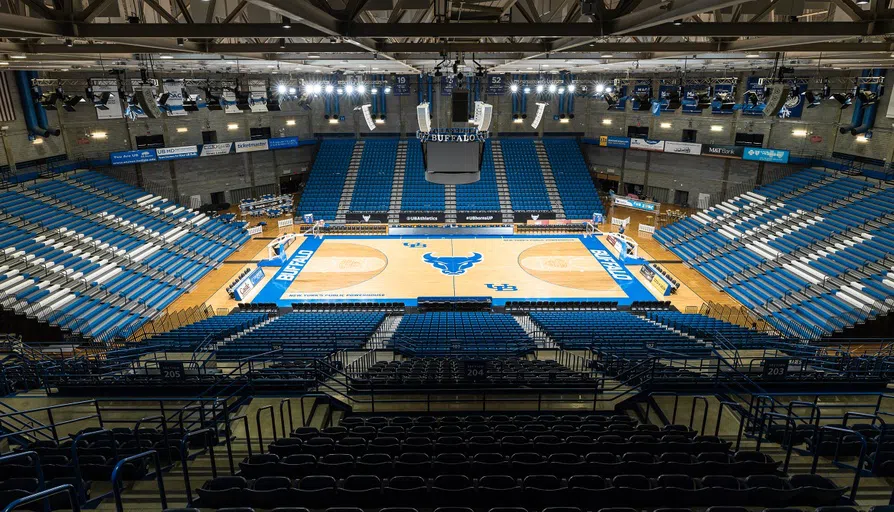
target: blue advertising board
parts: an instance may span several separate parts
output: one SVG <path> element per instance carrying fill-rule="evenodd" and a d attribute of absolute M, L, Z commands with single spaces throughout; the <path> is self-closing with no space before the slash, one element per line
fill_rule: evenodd
<path fill-rule="evenodd" d="M 235 300 L 244 300 L 251 292 L 263 279 L 265 274 L 262 268 L 257 267 L 250 273 L 239 281 L 238 281 L 233 290 Z"/>
<path fill-rule="evenodd" d="M 144 149 L 142 150 L 137 150 L 114 152 L 110 153 L 110 161 L 112 166 L 123 165 L 151 162 L 157 161 L 156 149 Z"/>
<path fill-rule="evenodd" d="M 298 137 L 282 137 L 280 138 L 274 138 L 268 139 L 268 150 L 294 148 L 299 146 Z"/>
<path fill-rule="evenodd" d="M 764 148 L 745 148 L 742 157 L 745 160 L 775 163 L 788 163 L 790 153 L 788 150 L 784 150 Z"/>
<path fill-rule="evenodd" d="M 599 136 L 599 145 L 603 147 L 619 148 L 623 148 L 625 149 L 630 148 L 630 138 L 626 137 L 612 136 Z"/>

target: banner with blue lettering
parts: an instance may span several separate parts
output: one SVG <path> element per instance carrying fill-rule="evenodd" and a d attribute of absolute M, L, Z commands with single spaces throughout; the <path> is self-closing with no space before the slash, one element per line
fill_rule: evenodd
<path fill-rule="evenodd" d="M 394 77 L 393 94 L 396 96 L 408 96 L 410 93 L 410 83 L 412 76 L 408 75 L 398 75 Z"/>
<path fill-rule="evenodd" d="M 648 110 L 651 106 L 652 88 L 650 84 L 646 83 L 642 83 L 633 85 L 633 95 L 632 102 L 634 111 L 641 110 Z M 640 100 L 641 96 L 647 98 L 647 100 L 641 103 Z"/>
<path fill-rule="evenodd" d="M 295 148 L 299 146 L 298 137 L 282 137 L 280 138 L 274 138 L 268 139 L 268 149 L 273 150 L 278 149 Z"/>
<path fill-rule="evenodd" d="M 742 114 L 752 116 L 762 116 L 766 105 L 765 98 L 766 88 L 760 84 L 761 77 L 755 76 L 749 76 L 746 82 L 746 91 L 743 100 Z M 753 103 L 751 93 L 754 93 L 757 100 L 756 104 Z"/>
<path fill-rule="evenodd" d="M 746 148 L 743 152 L 742 158 L 746 160 L 766 162 L 777 163 L 788 163 L 790 152 L 787 150 L 782 150 L 766 148 Z"/>
<path fill-rule="evenodd" d="M 732 84 L 715 84 L 713 90 L 713 98 L 711 104 L 711 110 L 712 114 L 729 115 L 734 112 L 735 96 L 735 86 Z"/>
<path fill-rule="evenodd" d="M 624 111 L 626 110 L 627 96 L 627 86 L 619 86 L 616 91 L 618 96 L 618 100 L 615 104 L 610 106 L 608 110 Z"/>
<path fill-rule="evenodd" d="M 505 92 L 505 75 L 488 74 L 487 77 L 487 95 L 502 96 Z"/>
<path fill-rule="evenodd" d="M 143 150 L 138 150 L 115 152 L 110 153 L 110 163 L 114 166 L 140 163 L 153 162 L 157 160 L 156 149 L 145 149 Z"/>
<path fill-rule="evenodd" d="M 193 158 L 198 157 L 199 153 L 198 148 L 195 144 L 191 146 L 171 147 L 157 148 L 156 151 L 157 160 L 161 161 Z"/>
<path fill-rule="evenodd" d="M 704 84 L 692 84 L 684 87 L 682 103 L 682 112 L 685 114 L 702 114 L 702 109 L 699 105 L 699 97 L 702 95 L 710 95 L 710 89 L 708 85 Z"/>
<path fill-rule="evenodd" d="M 456 82 L 455 76 L 445 75 L 441 77 L 440 86 L 442 96 L 448 96 L 452 95 Z"/>
<path fill-rule="evenodd" d="M 806 84 L 800 84 L 790 83 L 790 95 L 786 100 L 785 104 L 779 112 L 778 117 L 782 119 L 791 118 L 800 118 L 803 112 L 805 101 L 803 93 L 805 93 L 807 88 Z"/>

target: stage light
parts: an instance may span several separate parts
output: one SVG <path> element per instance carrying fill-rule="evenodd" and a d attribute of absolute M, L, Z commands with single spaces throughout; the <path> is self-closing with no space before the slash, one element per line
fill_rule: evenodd
<path fill-rule="evenodd" d="M 683 23 L 683 19 L 676 19 L 673 21 L 673 25 L 677 26 L 681 26 Z"/>
<path fill-rule="evenodd" d="M 513 83 L 513 84 L 510 85 L 510 91 L 513 93 L 517 93 L 519 88 L 518 85 Z"/>
<path fill-rule="evenodd" d="M 523 90 L 524 94 L 529 94 L 531 91 L 530 87 L 525 86 Z"/>
<path fill-rule="evenodd" d="M 285 29 L 290 29 L 291 27 L 291 23 L 289 18 L 287 17 L 283 17 L 282 20 L 282 27 Z"/>
<path fill-rule="evenodd" d="M 848 108 L 852 104 L 853 98 L 851 93 L 844 94 L 836 93 L 831 96 L 831 98 L 839 102 L 842 110 Z"/>
<path fill-rule="evenodd" d="M 560 94 L 564 94 L 565 92 L 565 88 L 563 87 L 559 87 L 557 91 L 559 95 Z"/>
<path fill-rule="evenodd" d="M 288 90 L 288 94 L 293 96 L 297 94 L 297 89 L 294 87 L 289 87 Z"/>
<path fill-rule="evenodd" d="M 370 91 L 370 92 L 372 95 L 376 95 L 378 93 L 378 89 L 376 87 L 372 87 Z"/>
<path fill-rule="evenodd" d="M 278 43 L 280 49 L 285 49 L 286 47 L 286 43 L 285 38 L 279 38 Z"/>
<path fill-rule="evenodd" d="M 384 89 L 384 93 L 387 94 L 391 93 L 391 88 L 390 86 L 386 86 Z"/>
<path fill-rule="evenodd" d="M 611 93 L 613 90 L 614 89 L 610 86 L 605 86 L 604 88 L 604 92 L 607 93 Z"/>
<path fill-rule="evenodd" d="M 544 85 L 542 84 L 538 84 L 536 87 L 536 92 L 538 93 L 542 93 L 544 90 Z"/>
<path fill-rule="evenodd" d="M 287 93 L 288 89 L 286 85 L 284 84 L 279 84 L 277 87 L 277 92 L 281 95 L 283 95 Z"/>
<path fill-rule="evenodd" d="M 879 96 L 874 92 L 868 89 L 861 89 L 857 91 L 857 96 L 862 102 L 864 106 L 872 105 L 878 102 Z"/>
<path fill-rule="evenodd" d="M 567 86 L 567 90 L 571 93 L 574 93 L 576 90 L 576 85 L 574 84 L 570 84 Z"/>
<path fill-rule="evenodd" d="M 334 90 L 334 86 L 331 84 L 326 84 L 325 88 L 325 92 L 328 94 L 331 94 Z"/>
<path fill-rule="evenodd" d="M 341 87 L 337 87 L 339 88 L 336 88 L 336 93 L 337 95 L 341 95 L 345 92 L 344 91 Z"/>
<path fill-rule="evenodd" d="M 345 93 L 349 94 L 347 95 L 351 95 L 353 94 L 355 89 L 353 85 L 351 84 L 347 84 L 344 89 Z"/>
<path fill-rule="evenodd" d="M 551 93 L 555 93 L 557 90 L 557 85 L 554 83 L 550 83 L 548 87 L 548 91 Z"/>
<path fill-rule="evenodd" d="M 361 83 L 362 84 L 358 84 L 356 88 L 359 95 L 360 93 L 361 95 L 366 93 L 366 88 L 365 84 Z"/>
<path fill-rule="evenodd" d="M 73 40 L 71 39 L 66 39 L 65 42 L 65 46 L 68 47 L 73 47 Z M 178 42 L 179 46 L 182 46 L 182 39 L 178 39 Z"/>
<path fill-rule="evenodd" d="M 597 83 L 595 87 L 595 92 L 596 94 L 600 94 L 604 92 L 605 90 L 605 85 L 601 83 Z"/>

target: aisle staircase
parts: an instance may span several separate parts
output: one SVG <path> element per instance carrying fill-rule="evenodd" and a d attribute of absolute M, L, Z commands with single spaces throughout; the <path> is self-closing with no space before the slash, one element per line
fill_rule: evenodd
<path fill-rule="evenodd" d="M 509 190 L 506 174 L 506 169 L 500 141 L 494 140 L 491 142 L 492 148 L 495 172 L 503 223 L 513 223 L 514 221 L 512 205 Z"/>
<path fill-rule="evenodd" d="M 444 189 L 445 201 L 445 223 L 456 223 L 457 218 L 456 209 L 456 185 L 445 185 Z"/>
<path fill-rule="evenodd" d="M 564 219 L 566 218 L 560 194 L 556 185 L 556 182 L 549 159 L 544 146 L 542 140 L 535 140 L 534 143 L 536 152 L 540 166 L 543 172 L 543 177 L 545 186 L 548 193 L 552 211 L 556 214 L 556 219 Z"/>
<path fill-rule="evenodd" d="M 401 218 L 399 216 L 401 208 L 407 159 L 407 140 L 400 140 L 398 144 L 391 191 L 391 197 L 388 218 L 389 224 L 397 224 Z"/>
<path fill-rule="evenodd" d="M 348 211 L 350 207 L 362 157 L 365 141 L 359 139 L 354 145 L 352 154 L 344 186 L 335 219 L 337 223 L 344 223 Z"/>

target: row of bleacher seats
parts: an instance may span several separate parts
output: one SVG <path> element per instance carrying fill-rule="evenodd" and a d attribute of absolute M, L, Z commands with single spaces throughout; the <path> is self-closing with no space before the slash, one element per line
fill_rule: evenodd
<path fill-rule="evenodd" d="M 269 315 L 265 312 L 235 312 L 227 315 L 214 316 L 191 324 L 185 325 L 164 333 L 155 335 L 145 342 L 163 346 L 166 350 L 179 351 L 191 351 L 196 349 L 204 343 L 210 343 L 222 341 L 227 337 L 235 335 L 261 323 L 268 319 Z"/>
<path fill-rule="evenodd" d="M 173 224 L 185 224 L 204 237 L 229 242 L 233 248 L 237 248 L 251 237 L 244 230 L 245 223 L 241 222 L 224 222 L 220 219 L 201 214 L 191 209 L 175 205 L 166 199 L 159 196 L 155 196 L 137 187 L 132 186 L 96 172 L 79 172 L 72 175 L 63 176 L 59 179 L 68 179 L 89 190 L 108 194 L 114 199 L 119 200 L 132 207 L 169 220 Z"/>
<path fill-rule="evenodd" d="M 422 152 L 422 143 L 417 139 L 407 139 L 406 162 L 400 210 L 405 211 L 445 211 L 445 186 L 427 181 Z"/>
<path fill-rule="evenodd" d="M 471 184 L 457 185 L 455 189 L 456 197 L 456 207 L 457 211 L 499 212 L 501 209 L 494 165 L 492 141 L 488 140 L 484 142 L 480 176 L 479 181 Z"/>
<path fill-rule="evenodd" d="M 298 311 L 280 316 L 269 322 L 221 344 L 217 349 L 217 359 L 237 359 L 281 349 L 285 358 L 321 357 L 342 349 L 359 349 L 367 342 L 385 318 L 385 313 L 380 311 L 331 313 L 325 312 L 302 312 Z"/>
<path fill-rule="evenodd" d="M 321 142 L 315 158 L 313 168 L 300 200 L 297 210 L 299 216 L 306 214 L 314 214 L 316 219 L 331 221 L 335 219 L 351 160 L 355 143 L 354 139 L 326 139 Z"/>
<path fill-rule="evenodd" d="M 549 506 L 541 507 L 526 503 L 524 507 L 505 506 L 493 507 L 486 509 L 477 509 L 487 512 L 584 512 L 588 511 L 597 512 L 638 512 L 638 509 L 627 507 L 611 507 L 597 508 L 602 505 L 586 507 Z M 822 506 L 806 512 L 859 512 L 856 507 L 834 506 Z M 749 512 L 749 508 L 741 506 L 710 506 L 704 512 Z M 445 506 L 432 509 L 432 512 L 475 512 L 474 508 L 467 507 Z M 426 509 L 418 509 L 414 507 L 383 507 L 380 512 L 419 512 Z M 329 507 L 324 512 L 364 512 L 361 507 Z M 311 512 L 307 507 L 276 507 L 273 512 Z M 257 512 L 251 507 L 227 507 L 218 509 L 221 512 Z M 656 512 L 694 512 L 689 508 L 677 507 L 654 508 Z M 196 508 L 181 508 L 173 509 L 169 508 L 162 512 L 202 512 Z M 870 512 L 883 512 L 887 510 L 885 506 L 868 507 Z M 786 512 L 805 512 L 800 508 L 785 508 Z M 765 508 L 762 512 L 781 512 L 778 508 Z"/>
<path fill-rule="evenodd" d="M 544 138 L 542 142 L 546 152 L 567 219 L 591 219 L 593 213 L 603 213 L 603 206 L 582 154 L 580 147 L 575 139 L 566 139 Z"/>
<path fill-rule="evenodd" d="M 404 315 L 389 343 L 394 350 L 407 355 L 428 356 L 440 356 L 461 353 L 497 356 L 504 355 L 516 355 L 534 350 L 534 343 L 511 315 L 485 312 L 458 312 L 448 311 Z"/>
<path fill-rule="evenodd" d="M 701 342 L 688 338 L 636 315 L 624 312 L 612 311 L 536 311 L 530 313 L 530 318 L 551 338 L 561 347 L 567 349 L 584 349 L 589 348 L 629 358 L 645 358 L 658 353 L 665 357 L 707 357 L 712 351 Z"/>
<path fill-rule="evenodd" d="M 782 341 L 778 336 L 771 335 L 714 318 L 699 314 L 687 314 L 671 311 L 655 311 L 647 313 L 647 318 L 660 323 L 685 334 L 690 334 L 706 341 L 713 341 L 717 338 L 722 338 L 723 342 L 728 342 L 738 349 L 763 349 L 775 347 Z"/>
<path fill-rule="evenodd" d="M 853 325 L 887 312 L 894 303 L 888 301 L 894 293 L 894 260 L 890 248 L 894 239 L 894 216 L 891 209 L 894 192 L 850 177 L 839 177 L 815 170 L 806 170 L 727 202 L 656 232 L 656 238 L 745 305 L 759 314 L 786 336 L 812 338 L 839 332 Z"/>
<path fill-rule="evenodd" d="M 390 207 L 394 171 L 396 163 L 398 144 L 398 139 L 367 139 L 364 143 L 363 149 L 349 210 L 353 212 L 387 212 Z"/>
<path fill-rule="evenodd" d="M 552 209 L 543 176 L 543 171 L 538 160 L 533 140 L 529 139 L 504 139 L 500 143 L 502 149 L 508 187 L 513 210 L 518 211 L 548 211 Z"/>

